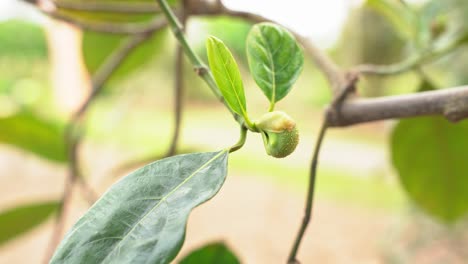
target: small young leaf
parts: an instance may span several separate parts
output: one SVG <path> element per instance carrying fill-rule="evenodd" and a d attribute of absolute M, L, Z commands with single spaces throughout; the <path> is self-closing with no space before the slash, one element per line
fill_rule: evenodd
<path fill-rule="evenodd" d="M 28 231 L 42 223 L 58 208 L 59 202 L 44 202 L 46 203 L 41 203 L 25 205 L 20 206 L 0 213 L 0 245 L 1 245 L 18 236 Z"/>
<path fill-rule="evenodd" d="M 224 243 L 220 242 L 216 242 L 204 246 L 193 251 L 183 258 L 178 264 L 222 264 L 240 264 L 240 262 L 236 256 Z"/>
<path fill-rule="evenodd" d="M 247 39 L 247 54 L 250 70 L 255 81 L 272 104 L 276 103 L 286 96 L 299 76 L 302 70 L 304 60 L 302 51 L 292 34 L 285 29 L 277 25 L 270 23 L 261 23 L 252 27 Z"/>
<path fill-rule="evenodd" d="M 400 121 L 393 132 L 391 146 L 393 163 L 399 175 L 400 181 L 411 199 L 421 208 L 428 213 L 446 222 L 451 223 L 468 215 L 468 179 L 467 175 L 468 165 L 466 158 L 468 154 L 468 122 L 464 121 L 458 124 L 453 124 L 440 117 L 424 117 Z"/>
<path fill-rule="evenodd" d="M 177 254 L 183 243 L 187 219 L 192 209 L 198 205 L 210 199 L 218 192 L 224 181 L 227 173 L 227 164 L 228 150 L 218 152 L 189 154 L 175 156 L 154 162 L 130 174 L 112 186 L 72 228 L 61 243 L 54 255 L 50 263 L 66 263 L 70 264 L 79 263 L 156 263 L 160 264 L 169 263 Z"/>
<path fill-rule="evenodd" d="M 0 143 L 4 143 L 12 145 L 31 152 L 53 161 L 62 162 L 67 162 L 66 147 L 63 141 L 63 128 L 51 122 L 42 119 L 30 113 L 25 112 L 10 116 L 0 119 Z"/>
<path fill-rule="evenodd" d="M 206 42 L 209 64 L 216 82 L 224 98 L 232 110 L 245 118 L 247 117 L 246 106 L 246 102 L 243 84 L 238 66 L 232 54 L 222 41 L 214 37 L 209 37 Z"/>

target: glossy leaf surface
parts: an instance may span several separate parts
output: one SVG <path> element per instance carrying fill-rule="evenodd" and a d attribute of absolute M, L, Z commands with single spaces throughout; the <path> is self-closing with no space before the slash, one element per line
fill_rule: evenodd
<path fill-rule="evenodd" d="M 293 35 L 283 28 L 277 25 L 270 23 L 255 24 L 249 33 L 247 40 L 247 55 L 251 73 L 256 83 L 260 87 L 271 103 L 276 103 L 285 97 L 289 92 L 302 71 L 304 61 L 303 54 Z"/>
<path fill-rule="evenodd" d="M 176 255 L 182 246 L 185 234 L 185 228 L 188 216 L 193 208 L 211 198 L 217 193 L 224 181 L 227 171 L 227 162 L 228 152 L 225 150 L 218 152 L 189 154 L 170 157 L 150 164 L 130 174 L 111 187 L 73 227 L 66 236 L 52 258 L 51 263 L 161 263 L 169 263 Z"/>
<path fill-rule="evenodd" d="M 244 88 L 239 69 L 237 64 L 232 54 L 222 41 L 214 37 L 209 37 L 206 43 L 209 64 L 216 82 L 224 98 L 232 110 L 238 114 L 245 117 L 247 115 L 246 108 L 246 102 Z"/>

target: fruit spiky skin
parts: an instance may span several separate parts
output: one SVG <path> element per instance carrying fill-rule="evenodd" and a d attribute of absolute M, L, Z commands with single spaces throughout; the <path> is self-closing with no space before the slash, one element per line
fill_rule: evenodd
<path fill-rule="evenodd" d="M 285 113 L 280 111 L 275 111 L 266 114 L 260 118 L 256 125 L 262 135 L 265 148 L 268 155 L 278 158 L 282 158 L 291 154 L 295 149 L 299 141 L 299 134 L 294 120 Z"/>

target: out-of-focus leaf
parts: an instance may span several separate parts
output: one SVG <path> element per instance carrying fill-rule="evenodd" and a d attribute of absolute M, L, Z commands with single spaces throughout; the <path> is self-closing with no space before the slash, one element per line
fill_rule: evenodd
<path fill-rule="evenodd" d="M 367 0 L 366 3 L 367 6 L 371 7 L 386 17 L 397 30 L 397 32 L 401 34 L 404 39 L 410 39 L 415 40 L 418 34 L 417 29 L 418 23 L 417 18 L 413 12 L 399 1 L 391 0 Z"/>
<path fill-rule="evenodd" d="M 405 42 L 397 34 L 387 20 L 380 15 L 373 9 L 364 6 L 358 9 L 353 10 L 345 24 L 342 34 L 337 45 L 337 54 L 339 62 L 346 67 L 351 67 L 357 64 L 367 63 L 378 64 L 389 64 L 399 62 L 407 57 L 405 53 Z"/>
<path fill-rule="evenodd" d="M 389 64 L 401 62 L 408 57 L 408 40 L 403 40 L 386 18 L 373 9 L 367 6 L 363 6 L 352 11 L 344 24 L 344 28 L 336 47 L 336 58 L 340 65 L 346 68 L 349 68 L 359 64 Z M 361 80 L 358 88 L 361 95 L 370 97 L 386 95 L 393 92 L 396 87 L 401 87 L 397 93 L 404 93 L 413 92 L 417 87 L 410 84 L 404 75 L 382 78 L 380 77 L 364 76 Z"/>
<path fill-rule="evenodd" d="M 31 59 L 34 58 L 39 58 L 43 59 L 47 58 L 47 44 L 44 32 L 42 28 L 34 24 L 28 22 L 16 20 L 10 20 L 0 23 L 0 61 L 2 57 L 19 57 Z"/>
<path fill-rule="evenodd" d="M 252 25 L 252 24 L 245 20 L 234 17 L 227 17 L 223 16 L 221 17 L 199 17 L 193 18 L 197 31 L 192 34 L 188 33 L 189 41 L 194 47 L 196 53 L 206 58 L 205 40 L 208 36 L 213 35 L 222 40 L 230 49 L 240 64 L 244 64 L 247 65 L 245 54 L 246 47 L 245 46 L 247 37 Z M 199 29 L 206 33 L 206 36 L 200 36 Z"/>
<path fill-rule="evenodd" d="M 240 262 L 234 253 L 222 242 L 216 242 L 204 246 L 195 250 L 191 252 L 180 261 L 179 264 L 202 264 L 200 263 L 207 264 L 240 264 Z"/>
<path fill-rule="evenodd" d="M 60 8 L 60 4 L 57 11 L 59 14 L 77 19 L 81 21 L 90 22 L 108 22 L 119 23 L 138 22 L 142 22 L 147 21 L 154 17 L 158 13 L 152 14 L 148 14 L 122 13 L 108 12 L 98 11 L 100 12 L 92 11 L 87 11 L 68 9 L 64 4 L 64 8 Z M 97 3 L 102 4 L 102 5 L 107 3 L 111 5 L 119 4 L 121 5 L 123 4 L 130 5 L 134 4 L 135 6 L 141 3 L 155 5 L 153 6 L 157 7 L 156 1 L 148 0 L 139 0 L 137 4 L 135 0 L 121 0 L 117 1 L 113 0 L 99 0 L 95 1 L 83 0 L 55 0 L 58 4 L 62 3 L 67 4 L 80 4 L 84 6 L 88 4 Z M 171 5 L 175 5 L 178 0 L 172 0 L 167 2 Z"/>
<path fill-rule="evenodd" d="M 171 262 L 179 251 L 183 243 L 187 219 L 192 209 L 202 203 L 212 198 L 220 189 L 225 179 L 227 172 L 228 150 L 218 152 L 189 154 L 170 157 L 150 164 L 128 175 L 111 187 L 72 228 L 61 243 L 51 260 L 51 264 L 58 263 L 110 263 L 114 264 L 125 263 L 157 263 L 162 264 Z"/>
<path fill-rule="evenodd" d="M 416 204 L 430 215 L 449 223 L 454 222 L 468 214 L 468 164 L 467 160 L 468 152 L 468 122 L 465 121 L 455 125 L 439 117 L 422 117 L 400 121 L 393 132 L 391 144 L 393 163 L 399 175 L 400 181 L 410 197 Z"/>
<path fill-rule="evenodd" d="M 18 236 L 32 229 L 45 221 L 58 207 L 59 203 L 54 201 L 54 202 L 37 203 L 33 204 L 19 206 L 0 213 L 0 245 L 1 245 Z"/>
<path fill-rule="evenodd" d="M 227 103 L 232 110 L 238 114 L 245 117 L 247 116 L 246 103 L 244 88 L 238 65 L 237 64 L 232 54 L 223 42 L 215 37 L 209 37 L 206 42 L 207 52 L 210 67 L 217 84 Z"/>
<path fill-rule="evenodd" d="M 301 73 L 304 61 L 303 54 L 293 35 L 285 29 L 277 25 L 270 23 L 260 23 L 252 27 L 247 39 L 247 54 L 250 70 L 253 77 L 257 84 L 272 104 L 276 103 L 286 96 Z"/>
<path fill-rule="evenodd" d="M 9 144 L 56 162 L 67 162 L 66 147 L 63 138 L 63 128 L 56 124 L 42 119 L 30 113 L 23 112 L 8 117 L 0 118 L 0 143 Z"/>
<path fill-rule="evenodd" d="M 127 38 L 123 36 L 91 32 L 85 32 L 83 39 L 83 55 L 86 66 L 90 74 L 94 74 L 105 61 Z M 130 54 L 112 74 L 112 80 L 116 80 L 116 78 L 122 78 L 139 68 L 144 67 L 146 63 L 153 59 L 163 50 L 164 42 L 166 39 L 167 33 L 164 29 L 155 33 L 155 35 L 144 43 L 140 45 L 130 53 Z"/>

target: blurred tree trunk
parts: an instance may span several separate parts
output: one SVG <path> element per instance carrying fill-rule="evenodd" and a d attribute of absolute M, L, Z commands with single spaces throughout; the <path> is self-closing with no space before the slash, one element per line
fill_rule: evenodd
<path fill-rule="evenodd" d="M 63 110 L 64 115 L 72 113 L 78 109 L 90 92 L 90 77 L 85 67 L 82 57 L 82 51 L 81 47 L 82 31 L 68 24 L 59 21 L 51 20 L 46 26 L 49 51 L 49 57 L 52 69 L 52 81 L 56 105 Z"/>

